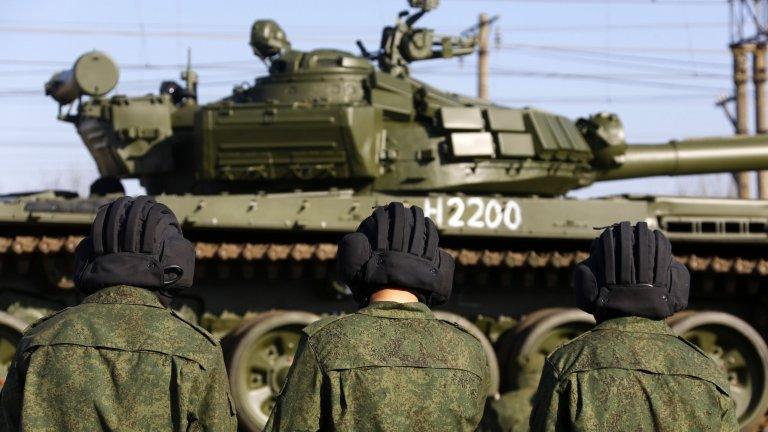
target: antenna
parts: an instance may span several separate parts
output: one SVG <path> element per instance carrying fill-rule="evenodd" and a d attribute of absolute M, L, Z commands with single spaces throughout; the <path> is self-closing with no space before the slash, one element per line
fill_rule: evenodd
<path fill-rule="evenodd" d="M 191 63 L 191 48 L 188 48 L 187 53 L 187 61 L 186 70 L 181 73 L 181 79 L 185 81 L 187 94 L 190 99 L 197 100 L 197 91 L 198 77 L 197 73 L 192 70 Z"/>

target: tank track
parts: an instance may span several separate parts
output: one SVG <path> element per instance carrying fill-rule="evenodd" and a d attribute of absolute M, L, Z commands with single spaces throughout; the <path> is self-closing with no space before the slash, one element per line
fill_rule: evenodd
<path fill-rule="evenodd" d="M 293 278 L 309 280 L 329 280 L 338 246 L 330 242 L 307 243 L 262 243 L 202 242 L 194 242 L 198 261 L 196 270 L 205 281 L 205 272 L 212 272 L 213 280 L 232 283 L 231 278 L 247 280 L 263 270 L 266 278 L 278 280 L 286 274 Z M 458 248 L 447 250 L 457 260 L 456 279 L 458 285 L 489 286 L 509 284 L 509 279 L 522 279 L 521 286 L 546 286 L 550 288 L 567 286 L 570 267 L 588 256 L 588 252 L 577 248 L 570 250 L 497 250 Z M 23 278 L 44 274 L 45 278 L 62 293 L 70 292 L 74 285 L 71 279 L 74 251 L 84 236 L 21 236 L 0 237 L 0 276 L 7 271 Z M 692 271 L 702 273 L 702 294 L 716 300 L 723 296 L 717 292 L 734 293 L 743 285 L 748 298 L 754 298 L 768 273 L 768 260 L 759 258 L 708 256 L 689 254 L 676 257 Z M 187 308 L 182 311 L 187 318 L 198 323 L 221 338 L 263 312 L 258 310 L 234 312 L 226 310 L 212 311 L 207 310 L 197 311 Z M 762 332 L 768 331 L 768 320 L 762 312 L 751 317 L 752 324 Z M 488 317 L 491 327 L 506 318 L 511 319 L 514 327 L 515 318 L 493 313 Z M 487 280 L 489 273 L 502 276 L 491 281 Z M 762 425 L 768 425 L 768 412 L 762 419 Z M 244 274 L 234 275 L 241 266 Z M 492 333 L 485 329 L 485 333 L 493 340 Z M 469 314 L 479 319 L 485 315 Z M 716 279 L 711 278 L 715 274 L 720 276 Z"/>
<path fill-rule="evenodd" d="M 259 243 L 221 243 L 195 242 L 197 259 L 205 261 L 210 260 L 238 260 L 253 261 L 264 260 L 272 262 L 285 261 L 293 261 L 298 262 L 312 260 L 323 262 L 333 260 L 336 254 L 337 245 L 330 243 L 309 244 L 305 243 L 279 244 Z M 510 250 L 500 251 L 465 249 L 446 249 L 461 266 L 471 266 L 521 268 L 552 268 L 559 269 L 569 267 L 587 257 L 589 252 L 583 250 L 569 251 L 538 251 L 532 250 L 520 251 Z M 768 275 L 768 259 L 726 258 L 715 255 L 709 256 L 691 254 L 675 256 L 693 272 L 710 272 L 721 274 L 764 276 Z M 52 237 L 44 236 L 18 236 L 14 237 L 0 237 L 0 259 L 5 255 L 12 254 L 16 255 L 37 254 L 48 255 L 73 254 L 77 245 L 83 238 L 82 236 Z"/>

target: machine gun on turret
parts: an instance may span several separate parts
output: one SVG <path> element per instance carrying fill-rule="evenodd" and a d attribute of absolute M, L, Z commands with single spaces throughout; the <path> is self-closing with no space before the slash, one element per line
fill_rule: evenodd
<path fill-rule="evenodd" d="M 385 72 L 398 76 L 405 76 L 409 74 L 408 64 L 416 61 L 463 56 L 473 53 L 478 43 L 477 35 L 467 34 L 456 36 L 442 36 L 434 34 L 434 30 L 425 28 L 415 28 L 414 24 L 428 12 L 436 8 L 440 0 L 409 0 L 409 6 L 420 9 L 413 13 L 406 11 L 401 11 L 394 25 L 383 28 L 380 49 L 375 52 L 369 52 L 360 40 L 356 41 L 363 57 L 377 61 L 380 69 Z"/>

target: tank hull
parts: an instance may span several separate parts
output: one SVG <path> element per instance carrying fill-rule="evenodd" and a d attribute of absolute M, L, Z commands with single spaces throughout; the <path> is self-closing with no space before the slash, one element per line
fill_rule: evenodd
<path fill-rule="evenodd" d="M 341 191 L 276 194 L 194 196 L 162 195 L 155 198 L 172 208 L 182 223 L 185 235 L 196 243 L 197 261 L 195 286 L 178 299 L 174 306 L 235 347 L 241 339 L 235 337 L 255 317 L 274 315 L 263 312 L 278 310 L 309 312 L 319 315 L 346 313 L 356 308 L 345 288 L 334 281 L 336 243 L 343 234 L 353 231 L 373 206 L 396 200 L 421 206 L 441 229 L 441 243 L 456 259 L 457 265 L 453 296 L 444 309 L 473 321 L 494 344 L 499 363 L 496 391 L 515 391 L 521 369 L 515 362 L 519 342 L 508 342 L 510 332 L 521 332 L 520 326 L 544 311 L 574 307 L 569 282 L 572 265 L 585 258 L 596 229 L 619 220 L 644 221 L 667 232 L 677 256 L 692 272 L 690 309 L 725 312 L 748 323 L 764 340 L 768 334 L 768 305 L 761 299 L 768 286 L 768 262 L 765 258 L 768 201 L 658 197 L 618 197 L 586 200 L 558 198 L 452 195 L 448 194 L 410 195 L 360 194 Z M 32 318 L 76 303 L 81 299 L 70 281 L 75 247 L 86 233 L 98 207 L 110 198 L 65 198 L 49 193 L 4 198 L 0 207 L 0 310 Z"/>
<path fill-rule="evenodd" d="M 374 206 L 397 200 L 423 207 L 441 230 L 441 244 L 455 256 L 458 266 L 455 293 L 448 308 L 465 315 L 518 316 L 544 306 L 572 306 L 568 279 L 571 266 L 585 257 L 596 230 L 620 220 L 645 221 L 653 228 L 663 229 L 673 243 L 675 253 L 693 272 L 692 306 L 710 306 L 708 298 L 746 310 L 763 307 L 751 301 L 768 286 L 768 264 L 764 252 L 767 243 L 768 201 L 658 197 L 621 197 L 598 199 L 532 198 L 435 194 L 426 196 L 362 195 L 339 191 L 283 194 L 188 196 L 161 195 L 156 198 L 173 209 L 182 223 L 185 235 L 196 243 L 198 266 L 195 288 L 188 294 L 190 306 L 201 313 L 245 312 L 275 309 L 303 309 L 322 314 L 353 310 L 354 305 L 333 282 L 336 242 L 346 233 L 353 231 Z M 85 235 L 98 207 L 109 199 L 62 199 L 46 193 L 7 199 L 0 206 L 1 299 L 13 291 L 13 300 L 3 300 L 0 306 L 6 307 L 16 300 L 35 305 L 48 297 L 52 310 L 76 300 L 69 280 L 75 244 Z M 765 321 L 756 310 L 739 314 L 768 334 Z M 16 299 L 29 289 L 29 299 Z"/>

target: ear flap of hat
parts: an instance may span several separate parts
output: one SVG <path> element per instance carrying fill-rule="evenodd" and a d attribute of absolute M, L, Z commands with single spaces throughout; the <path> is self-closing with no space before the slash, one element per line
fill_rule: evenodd
<path fill-rule="evenodd" d="M 572 279 L 572 283 L 576 299 L 577 307 L 586 312 L 591 314 L 595 314 L 595 304 L 599 295 L 599 289 L 596 278 L 591 268 L 587 265 L 588 261 L 584 261 L 577 264 L 573 270 Z"/>
<path fill-rule="evenodd" d="M 75 251 L 75 267 L 73 280 L 76 286 L 80 288 L 84 286 L 83 281 L 87 267 L 90 261 L 94 256 L 93 245 L 89 238 L 87 238 L 80 241 Z"/>
<path fill-rule="evenodd" d="M 119 252 L 96 256 L 85 266 L 77 284 L 78 288 L 85 293 L 91 293 L 106 287 L 126 284 L 149 289 L 157 289 L 163 286 L 163 271 L 158 261 L 149 255 L 126 252 Z"/>
<path fill-rule="evenodd" d="M 447 303 L 450 297 L 452 290 L 453 278 L 455 267 L 455 262 L 453 257 L 445 251 L 441 249 L 438 249 L 438 279 L 439 279 L 437 288 L 428 298 L 428 306 L 438 306 Z"/>
<path fill-rule="evenodd" d="M 160 259 L 160 265 L 163 271 L 168 271 L 171 267 L 175 267 L 174 272 L 180 277 L 171 284 L 166 284 L 162 289 L 168 293 L 173 294 L 183 289 L 191 287 L 193 283 L 195 264 L 195 249 L 193 244 L 188 240 L 179 234 L 167 237 L 163 244 Z"/>
<path fill-rule="evenodd" d="M 337 269 L 337 273 L 339 280 L 347 285 L 351 288 L 363 282 L 363 275 L 362 271 L 368 261 L 371 257 L 371 246 L 367 237 L 363 233 L 356 232 L 345 235 L 338 244 L 338 249 L 336 261 Z"/>
<path fill-rule="evenodd" d="M 670 283 L 669 294 L 672 313 L 678 312 L 686 308 L 688 303 L 690 288 L 690 274 L 687 268 L 679 262 L 673 259 L 670 268 Z"/>

